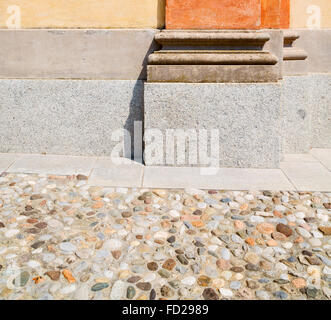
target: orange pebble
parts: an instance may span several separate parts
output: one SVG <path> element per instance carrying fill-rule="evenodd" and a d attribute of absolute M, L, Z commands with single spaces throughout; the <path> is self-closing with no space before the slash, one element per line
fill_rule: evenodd
<path fill-rule="evenodd" d="M 55 253 L 56 251 L 56 250 L 53 246 L 49 245 L 47 245 L 48 252 L 49 251 Z"/>
<path fill-rule="evenodd" d="M 201 221 L 192 221 L 192 225 L 197 228 L 203 227 L 204 225 L 205 224 Z"/>
<path fill-rule="evenodd" d="M 76 281 L 72 274 L 68 269 L 64 269 L 62 272 L 63 275 L 69 283 L 73 283 L 76 282 Z"/>
<path fill-rule="evenodd" d="M 271 247 L 274 247 L 278 245 L 277 241 L 276 241 L 272 239 L 270 240 L 268 240 L 266 244 Z"/>
<path fill-rule="evenodd" d="M 294 241 L 294 243 L 302 243 L 304 241 L 303 237 L 299 236 L 301 237 L 296 238 Z"/>
<path fill-rule="evenodd" d="M 307 224 L 301 224 L 302 227 L 308 231 L 312 230 L 311 229 L 311 227 Z"/>
<path fill-rule="evenodd" d="M 77 210 L 73 208 L 74 209 L 69 209 L 66 213 L 69 215 L 73 215 Z"/>
<path fill-rule="evenodd" d="M 266 222 L 258 224 L 256 228 L 260 233 L 267 234 L 271 234 L 274 230 L 275 229 L 274 225 L 273 225 L 269 223 L 264 223 Z"/>
<path fill-rule="evenodd" d="M 200 220 L 200 217 L 195 215 L 183 215 L 179 218 L 183 221 L 193 221 Z"/>
<path fill-rule="evenodd" d="M 95 203 L 92 207 L 93 209 L 97 209 L 102 208 L 104 204 L 103 203 L 102 201 L 99 201 Z"/>
<path fill-rule="evenodd" d="M 256 245 L 255 244 L 255 242 L 254 238 L 247 238 L 245 241 L 246 243 L 252 246 Z"/>
<path fill-rule="evenodd" d="M 104 229 L 104 233 L 107 235 L 111 234 L 112 232 L 112 230 L 108 228 L 105 230 Z"/>
<path fill-rule="evenodd" d="M 171 226 L 171 225 L 170 221 L 166 220 L 165 220 L 161 222 L 161 226 L 164 228 L 170 228 Z"/>
<path fill-rule="evenodd" d="M 245 224 L 241 221 L 240 220 L 236 220 L 234 223 L 235 228 L 239 229 L 240 230 L 244 229 L 245 228 Z"/>
<path fill-rule="evenodd" d="M 260 245 L 264 245 L 264 241 L 260 238 L 258 238 L 257 240 L 256 238 L 256 243 Z"/>
<path fill-rule="evenodd" d="M 283 216 L 281 212 L 275 210 L 274 212 L 273 212 L 276 217 L 282 218 Z"/>
<path fill-rule="evenodd" d="M 36 277 L 32 279 L 35 283 L 36 284 L 43 282 L 45 279 L 43 277 L 39 276 Z"/>
<path fill-rule="evenodd" d="M 33 224 L 38 222 L 38 220 L 36 219 L 27 219 L 27 221 L 29 224 Z"/>
<path fill-rule="evenodd" d="M 34 240 L 35 236 L 34 235 L 30 235 L 25 239 L 29 242 L 31 241 Z"/>
<path fill-rule="evenodd" d="M 209 215 L 208 214 L 204 214 L 201 216 L 201 220 L 205 221 L 209 219 Z"/>
<path fill-rule="evenodd" d="M 296 278 L 298 279 L 293 279 L 292 281 L 292 285 L 296 288 L 298 289 L 303 288 L 306 286 L 306 282 L 305 279 L 301 278 Z"/>
<path fill-rule="evenodd" d="M 152 212 L 153 210 L 154 209 L 150 206 L 146 206 L 145 209 L 146 212 Z"/>
<path fill-rule="evenodd" d="M 240 210 L 247 210 L 248 209 L 248 205 L 249 204 L 245 203 L 240 206 Z"/>

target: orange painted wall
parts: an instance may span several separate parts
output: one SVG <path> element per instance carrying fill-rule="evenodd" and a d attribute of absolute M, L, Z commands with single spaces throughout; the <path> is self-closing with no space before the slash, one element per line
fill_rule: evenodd
<path fill-rule="evenodd" d="M 261 7 L 261 28 L 277 28 L 284 29 L 289 28 L 290 22 L 290 0 L 262 0 Z"/>
<path fill-rule="evenodd" d="M 166 29 L 250 29 L 279 28 L 284 29 L 289 28 L 290 20 L 290 0 L 166 0 Z"/>
<path fill-rule="evenodd" d="M 261 0 L 166 0 L 166 28 L 169 29 L 258 29 L 261 24 Z"/>
<path fill-rule="evenodd" d="M 280 28 L 282 29 L 286 29 L 290 28 L 290 0 L 281 0 L 280 15 L 281 13 L 280 20 Z"/>

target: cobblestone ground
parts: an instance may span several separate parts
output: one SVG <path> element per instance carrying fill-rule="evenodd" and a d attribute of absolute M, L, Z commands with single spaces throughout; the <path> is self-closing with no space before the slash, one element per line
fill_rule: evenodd
<path fill-rule="evenodd" d="M 208 190 L 159 190 L 89 187 L 85 176 L 57 176 L 10 174 L 3 174 L 0 178 L 0 299 L 331 299 L 331 193 L 314 192 L 250 191 L 244 192 Z"/>

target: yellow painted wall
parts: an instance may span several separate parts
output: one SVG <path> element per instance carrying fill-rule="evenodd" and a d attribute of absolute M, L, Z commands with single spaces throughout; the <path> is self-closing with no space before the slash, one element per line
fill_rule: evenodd
<path fill-rule="evenodd" d="M 15 24 L 14 20 L 10 18 L 17 10 L 14 6 L 18 6 L 21 14 L 21 27 L 24 28 L 160 28 L 164 26 L 164 22 L 165 0 L 0 0 L 0 28 L 6 28 Z"/>
<path fill-rule="evenodd" d="M 290 26 L 292 29 L 299 28 L 318 28 L 319 25 L 321 29 L 322 28 L 331 28 L 331 0 L 291 0 L 291 5 Z M 320 23 L 316 20 L 320 15 Z"/>

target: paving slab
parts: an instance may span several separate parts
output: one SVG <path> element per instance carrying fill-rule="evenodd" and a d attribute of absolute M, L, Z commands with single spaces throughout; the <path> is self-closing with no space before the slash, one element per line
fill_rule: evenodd
<path fill-rule="evenodd" d="M 210 171 L 210 168 L 186 167 L 146 166 L 127 159 L 128 164 L 116 164 L 108 157 L 94 157 L 29 154 L 0 154 L 0 172 L 48 174 L 65 175 L 83 174 L 89 177 L 89 184 L 96 186 L 125 187 L 176 188 L 191 188 L 233 190 L 287 190 L 322 191 L 331 192 L 331 174 L 329 160 L 329 149 L 314 149 L 311 154 L 297 155 L 285 155 L 284 160 L 281 164 L 281 169 L 226 168 L 217 168 Z"/>
<path fill-rule="evenodd" d="M 0 153 L 0 173 L 1 173 L 7 170 L 21 155 L 17 154 L 4 153 Z"/>
<path fill-rule="evenodd" d="M 174 188 L 186 188 L 188 187 L 206 189 L 218 189 L 241 190 L 295 190 L 295 188 L 280 169 L 251 169 L 229 168 L 220 168 L 214 175 L 208 175 L 202 174 L 201 169 L 189 167 L 154 167 L 145 167 L 144 176 L 143 187 Z"/>
<path fill-rule="evenodd" d="M 317 162 L 282 162 L 280 166 L 283 171 L 289 179 L 299 191 L 331 191 L 331 172 L 326 169 L 321 163 Z"/>
<path fill-rule="evenodd" d="M 313 148 L 310 152 L 311 155 L 315 158 L 319 160 L 327 169 L 331 171 L 331 149 Z M 330 138 L 331 140 L 331 137 Z"/>
<path fill-rule="evenodd" d="M 283 162 L 318 162 L 318 160 L 310 154 L 285 154 L 284 157 Z"/>
<path fill-rule="evenodd" d="M 140 164 L 136 162 L 131 161 L 127 164 L 122 164 L 118 165 L 114 164 L 112 160 L 106 157 L 102 157 L 97 160 L 94 167 L 89 180 L 89 184 L 96 186 L 103 186 L 126 187 L 142 187 L 142 179 L 144 167 Z"/>
<path fill-rule="evenodd" d="M 94 165 L 97 158 L 95 157 L 70 156 L 58 155 L 49 155 L 27 154 L 28 155 L 23 155 L 7 170 L 8 172 L 23 173 L 53 174 L 60 175 L 65 175 L 82 174 L 88 176 L 90 173 Z"/>

